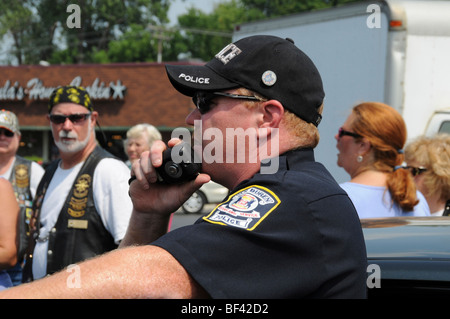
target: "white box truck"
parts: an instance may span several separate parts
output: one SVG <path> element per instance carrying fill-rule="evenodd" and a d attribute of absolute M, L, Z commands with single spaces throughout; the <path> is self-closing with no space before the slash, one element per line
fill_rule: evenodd
<path fill-rule="evenodd" d="M 366 1 L 329 9 L 291 15 L 278 18 L 243 24 L 235 27 L 233 41 L 252 35 L 264 34 L 293 39 L 296 45 L 301 49 L 314 61 L 322 76 L 326 95 L 323 119 L 319 127 L 321 140 L 316 150 L 316 158 L 328 168 L 339 182 L 347 181 L 349 177 L 344 170 L 336 165 L 336 143 L 334 136 L 349 114 L 352 107 L 361 101 L 378 101 L 391 105 L 401 113 L 407 125 L 409 140 L 421 134 L 431 135 L 440 132 L 450 132 L 450 1 L 414 0 L 388 0 L 386 1 Z"/>

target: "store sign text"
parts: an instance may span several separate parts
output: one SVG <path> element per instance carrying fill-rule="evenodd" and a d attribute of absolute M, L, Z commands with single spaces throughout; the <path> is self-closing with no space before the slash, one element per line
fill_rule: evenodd
<path fill-rule="evenodd" d="M 51 94 L 56 87 L 48 87 L 44 86 L 43 81 L 36 77 L 29 80 L 27 83 L 26 87 L 22 87 L 18 81 L 13 83 L 7 79 L 3 87 L 0 87 L 0 100 L 7 100 L 11 101 L 18 100 L 22 100 L 26 97 L 31 100 L 48 100 Z M 82 80 L 81 76 L 76 76 L 70 83 L 70 85 L 79 86 L 84 86 L 93 100 L 104 99 L 110 99 L 123 100 L 127 88 L 122 83 L 120 79 L 115 82 L 111 82 L 107 85 L 96 78 L 90 86 L 86 86 L 82 85 Z"/>

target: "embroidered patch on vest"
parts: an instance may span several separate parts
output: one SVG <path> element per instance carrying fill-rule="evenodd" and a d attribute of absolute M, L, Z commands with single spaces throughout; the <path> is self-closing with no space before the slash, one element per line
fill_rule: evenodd
<path fill-rule="evenodd" d="M 226 202 L 220 204 L 207 216 L 203 218 L 205 221 L 216 224 L 241 228 L 251 231 L 255 229 L 281 202 L 279 198 L 271 191 L 264 187 L 253 185 L 239 191 L 231 195 Z"/>
<path fill-rule="evenodd" d="M 15 166 L 15 180 L 17 187 L 22 188 L 27 188 L 29 185 L 29 173 L 28 168 L 26 165 L 20 164 Z"/>
<path fill-rule="evenodd" d="M 91 176 L 88 174 L 84 174 L 79 177 L 74 186 L 73 196 L 71 198 L 69 203 L 68 212 L 70 216 L 78 218 L 84 216 L 88 198 L 88 191 L 90 187 L 91 181 Z"/>

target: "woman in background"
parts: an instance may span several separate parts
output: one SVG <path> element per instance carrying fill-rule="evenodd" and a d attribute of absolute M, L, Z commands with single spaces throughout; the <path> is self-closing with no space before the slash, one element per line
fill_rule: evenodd
<path fill-rule="evenodd" d="M 140 155 L 145 151 L 149 151 L 152 144 L 157 140 L 161 140 L 162 137 L 159 131 L 152 125 L 145 123 L 141 124 L 138 124 L 130 128 L 127 132 L 127 138 L 124 142 L 125 153 L 127 154 L 129 160 L 128 160 L 127 164 L 130 168 L 133 162 L 140 159 Z"/>
<path fill-rule="evenodd" d="M 450 212 L 450 134 L 440 134 L 433 137 L 428 137 L 422 136 L 407 145 L 405 149 L 405 160 L 418 188 L 426 198 L 432 216 L 449 216 Z"/>
<path fill-rule="evenodd" d="M 403 161 L 403 148 L 407 138 L 406 126 L 402 117 L 396 110 L 385 104 L 374 102 L 366 102 L 355 106 L 336 136 L 338 152 L 337 166 L 343 167 L 350 175 L 351 180 L 341 185 L 353 202 L 360 218 L 390 217 L 399 216 L 429 216 L 429 208 L 423 195 L 417 190 L 413 179 L 409 171 L 399 168 Z"/>

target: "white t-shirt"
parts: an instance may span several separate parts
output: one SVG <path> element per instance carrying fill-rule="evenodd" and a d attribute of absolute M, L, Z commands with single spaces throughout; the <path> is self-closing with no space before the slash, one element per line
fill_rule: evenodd
<path fill-rule="evenodd" d="M 429 208 L 425 198 L 418 190 L 417 193 L 417 198 L 419 199 L 419 203 L 415 206 L 413 211 L 404 212 L 397 203 L 392 204 L 392 199 L 390 194 L 386 187 L 382 187 L 372 186 L 348 182 L 341 184 L 340 185 L 347 193 L 352 201 L 356 209 L 360 219 L 367 218 L 392 217 L 409 216 L 430 216 Z"/>
<path fill-rule="evenodd" d="M 132 203 L 128 193 L 128 180 L 130 176 L 130 171 L 124 163 L 116 159 L 106 158 L 100 161 L 96 167 L 93 178 L 93 195 L 95 206 L 105 227 L 110 233 L 117 244 L 122 240 L 125 234 L 132 211 Z M 46 275 L 48 246 L 48 234 L 55 225 L 68 194 L 83 164 L 84 163 L 80 163 L 72 168 L 68 169 L 57 168 L 49 185 L 42 205 L 40 218 L 41 224 L 39 239 L 35 246 L 33 258 L 33 275 L 35 279 L 41 278 Z"/>

